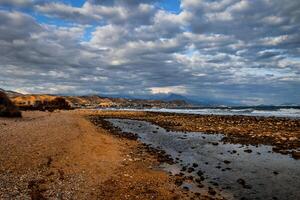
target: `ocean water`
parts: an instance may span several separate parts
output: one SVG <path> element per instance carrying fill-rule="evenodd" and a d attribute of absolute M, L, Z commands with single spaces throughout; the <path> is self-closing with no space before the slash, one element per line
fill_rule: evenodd
<path fill-rule="evenodd" d="M 260 109 L 254 108 L 238 108 L 240 109 L 234 108 L 208 108 L 186 109 L 177 109 L 157 108 L 153 108 L 149 109 L 109 109 L 112 110 L 120 110 L 137 111 L 141 111 L 160 112 L 177 113 L 190 114 L 211 115 L 238 115 L 251 116 L 272 117 L 279 117 L 296 118 L 300 118 L 300 109 L 296 108 L 286 108 L 268 109 L 258 108 Z"/>

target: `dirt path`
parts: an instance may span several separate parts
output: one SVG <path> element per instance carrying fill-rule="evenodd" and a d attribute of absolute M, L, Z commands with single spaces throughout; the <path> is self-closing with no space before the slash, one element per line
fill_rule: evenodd
<path fill-rule="evenodd" d="M 115 137 L 109 134 L 106 130 L 94 127 L 80 112 L 71 112 L 48 113 L 44 112 L 23 112 L 23 119 L 10 119 L 0 118 L 0 199 L 180 199 L 187 198 L 188 193 L 181 192 L 173 183 L 170 177 L 163 172 L 150 169 L 157 164 L 155 159 L 140 150 L 138 142 Z"/>

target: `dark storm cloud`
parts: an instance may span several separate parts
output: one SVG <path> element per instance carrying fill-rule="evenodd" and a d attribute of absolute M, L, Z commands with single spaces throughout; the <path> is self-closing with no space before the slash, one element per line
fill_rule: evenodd
<path fill-rule="evenodd" d="M 229 0 L 210 1 L 206 0 L 181 0 L 181 11 L 177 14 L 159 8 L 160 1 L 145 0 L 141 1 L 129 0 L 113 1 L 99 0 L 86 1 L 80 8 L 61 2 L 15 0 L 11 1 L 0 1 L 0 87 L 29 92 L 63 93 L 68 94 L 124 94 L 138 97 L 152 94 L 173 92 L 206 99 L 220 99 L 248 104 L 300 102 L 300 95 L 296 92 L 300 85 L 300 54 L 299 17 L 300 3 L 296 0 L 283 1 L 255 0 L 251 1 Z M 36 14 L 53 19 L 67 21 L 67 25 L 50 25 L 34 18 Z"/>

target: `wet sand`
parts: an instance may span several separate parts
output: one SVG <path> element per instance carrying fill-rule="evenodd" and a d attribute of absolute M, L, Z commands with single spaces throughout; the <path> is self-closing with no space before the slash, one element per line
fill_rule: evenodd
<path fill-rule="evenodd" d="M 55 113 L 41 112 L 23 112 L 23 119 L 0 118 L 0 199 L 116 199 L 187 199 L 191 197 L 189 192 L 183 190 L 175 185 L 173 177 L 168 176 L 166 172 L 154 168 L 159 164 L 155 156 L 150 154 L 139 142 L 116 136 L 100 126 L 95 127 L 85 118 L 86 112 L 78 111 L 64 111 Z"/>

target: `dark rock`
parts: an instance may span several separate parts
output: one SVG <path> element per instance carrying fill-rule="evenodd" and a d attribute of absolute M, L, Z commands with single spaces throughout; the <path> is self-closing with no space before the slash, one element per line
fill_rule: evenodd
<path fill-rule="evenodd" d="M 200 169 L 197 173 L 198 176 L 202 176 L 204 174 Z"/>
<path fill-rule="evenodd" d="M 195 182 L 200 184 L 202 181 L 200 178 L 196 178 L 198 179 L 195 179 Z"/>
<path fill-rule="evenodd" d="M 212 185 L 216 186 L 220 185 L 216 182 L 210 182 Z"/>
<path fill-rule="evenodd" d="M 215 194 L 216 196 L 216 192 L 213 188 L 209 187 L 208 190 L 208 192 L 209 194 L 214 196 Z"/>
<path fill-rule="evenodd" d="M 251 149 L 247 149 L 243 151 L 247 153 L 252 153 L 252 150 Z"/>
<path fill-rule="evenodd" d="M 239 184 L 244 186 L 246 183 L 244 179 L 239 178 L 238 180 L 237 178 L 237 183 L 239 183 Z"/>
<path fill-rule="evenodd" d="M 231 162 L 227 160 L 224 160 L 225 165 L 226 164 L 230 164 Z"/>
<path fill-rule="evenodd" d="M 193 167 L 189 167 L 187 170 L 188 173 L 190 173 L 194 171 L 195 171 Z"/>
<path fill-rule="evenodd" d="M 278 175 L 280 173 L 276 171 L 273 171 L 273 172 L 274 175 Z"/>
<path fill-rule="evenodd" d="M 240 178 L 240 179 L 237 180 L 237 184 L 238 183 L 243 186 L 243 188 L 247 189 L 251 189 L 253 187 L 251 185 L 247 185 L 245 181 L 245 180 Z"/>
<path fill-rule="evenodd" d="M 189 191 L 189 188 L 186 186 L 184 186 L 183 189 L 187 191 Z"/>
<path fill-rule="evenodd" d="M 183 180 L 181 178 L 177 178 L 175 181 L 175 183 L 177 186 L 181 186 L 183 184 Z"/>

